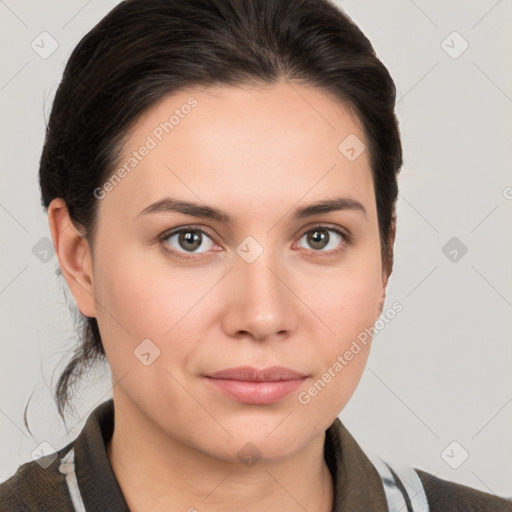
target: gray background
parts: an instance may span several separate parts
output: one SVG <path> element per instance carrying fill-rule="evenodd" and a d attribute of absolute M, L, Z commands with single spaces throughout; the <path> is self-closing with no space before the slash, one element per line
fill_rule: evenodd
<path fill-rule="evenodd" d="M 368 364 L 358 388 L 340 417 L 364 450 L 390 460 L 408 463 L 438 476 L 496 494 L 512 496 L 512 342 L 512 235 L 512 185 L 510 144 L 512 139 L 512 0 L 461 1 L 356 0 L 338 2 L 367 35 L 398 85 L 398 112 L 406 161 L 401 174 L 395 264 L 385 308 L 399 300 L 404 310 L 376 336 Z M 44 441 L 58 449 L 77 436 L 86 417 L 97 404 L 111 396 L 109 370 L 99 370 L 85 381 L 75 397 L 76 415 L 69 418 L 69 434 L 60 421 L 50 392 L 76 340 L 65 296 L 65 283 L 55 276 L 58 259 L 45 249 L 44 237 L 50 237 L 46 216 L 40 204 L 37 174 L 45 123 L 65 63 L 76 43 L 118 2 L 112 1 L 30 1 L 0 0 L 0 31 L 2 62 L 0 69 L 1 147 L 0 223 L 2 231 L 0 286 L 2 356 L 0 360 L 0 482 L 12 474 Z M 46 31 L 59 43 L 55 53 L 44 59 L 31 48 L 31 43 L 42 45 L 40 33 Z M 28 416 L 33 436 L 23 426 L 23 408 L 32 393 Z M 453 236 L 455 245 L 442 249 Z M 460 465 L 466 450 L 470 456 Z"/>

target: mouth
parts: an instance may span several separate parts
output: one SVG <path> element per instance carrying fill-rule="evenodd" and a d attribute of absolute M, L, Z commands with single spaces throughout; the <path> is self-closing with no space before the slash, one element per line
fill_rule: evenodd
<path fill-rule="evenodd" d="M 209 385 L 226 396 L 238 402 L 256 405 L 266 405 L 279 402 L 297 390 L 309 376 L 288 368 L 280 367 L 272 367 L 260 370 L 246 366 L 227 369 L 204 376 Z"/>

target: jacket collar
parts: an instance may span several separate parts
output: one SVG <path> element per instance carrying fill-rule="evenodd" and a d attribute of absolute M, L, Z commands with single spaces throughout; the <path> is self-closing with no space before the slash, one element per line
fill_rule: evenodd
<path fill-rule="evenodd" d="M 107 452 L 107 442 L 112 438 L 114 423 L 114 401 L 111 399 L 102 403 L 92 411 L 79 435 L 74 442 L 75 462 L 75 470 L 79 488 L 86 510 L 108 510 L 114 512 L 130 512 L 127 504 L 111 467 Z M 382 482 L 377 470 L 339 419 L 337 417 L 326 431 L 326 438 L 324 446 L 324 455 L 333 479 L 334 498 L 332 512 L 340 512 L 350 510 L 371 510 L 375 512 L 383 512 L 388 510 Z"/>
<path fill-rule="evenodd" d="M 387 512 L 388 508 L 385 494 L 381 478 L 375 467 L 340 420 L 336 418 L 326 432 L 326 440 L 324 446 L 324 456 L 333 476 L 334 488 L 334 496 L 332 512 L 336 512 L 362 510 L 376 512 Z"/>
<path fill-rule="evenodd" d="M 75 460 L 75 469 L 78 485 L 86 510 L 106 510 L 114 512 L 130 512 L 109 461 L 106 444 L 112 437 L 114 425 L 114 411 L 113 398 L 96 407 L 89 416 L 82 430 L 74 442 Z"/>

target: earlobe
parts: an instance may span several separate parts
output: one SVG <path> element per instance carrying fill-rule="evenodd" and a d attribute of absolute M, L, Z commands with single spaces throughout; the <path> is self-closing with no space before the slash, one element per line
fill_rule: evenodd
<path fill-rule="evenodd" d="M 393 211 L 392 217 L 387 243 L 387 251 L 386 260 L 383 267 L 382 272 L 382 292 L 377 307 L 380 312 L 382 312 L 385 300 L 388 283 L 393 267 L 394 253 L 394 243 L 396 235 L 396 215 Z"/>
<path fill-rule="evenodd" d="M 382 290 L 377 304 L 377 308 L 379 312 L 379 316 L 382 313 L 386 297 L 387 286 L 388 282 L 389 274 L 385 271 L 383 271 L 382 276 Z"/>
<path fill-rule="evenodd" d="M 96 316 L 92 270 L 92 257 L 89 245 L 87 241 L 71 222 L 65 201 L 61 198 L 55 198 L 48 207 L 48 219 L 50 231 L 62 272 L 80 311 L 83 315 L 91 317 Z"/>

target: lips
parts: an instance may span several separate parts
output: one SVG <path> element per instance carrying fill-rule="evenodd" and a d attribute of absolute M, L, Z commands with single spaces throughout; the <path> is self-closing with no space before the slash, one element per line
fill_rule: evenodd
<path fill-rule="evenodd" d="M 226 396 L 238 402 L 255 405 L 267 405 L 278 402 L 288 396 L 299 388 L 308 376 L 289 368 L 275 366 L 260 370 L 247 366 L 223 370 L 204 377 L 209 385 Z"/>
<path fill-rule="evenodd" d="M 242 367 L 231 368 L 227 369 L 207 375 L 208 377 L 220 379 L 224 379 L 257 382 L 269 382 L 286 380 L 301 379 L 307 376 L 306 375 L 286 367 L 274 366 L 259 370 L 249 366 L 240 366 Z"/>

